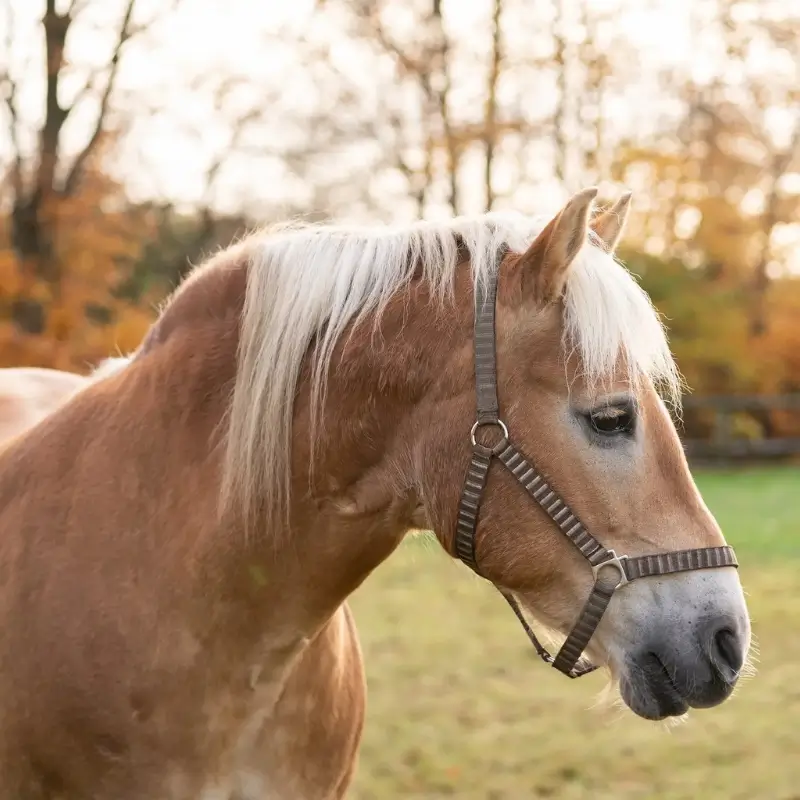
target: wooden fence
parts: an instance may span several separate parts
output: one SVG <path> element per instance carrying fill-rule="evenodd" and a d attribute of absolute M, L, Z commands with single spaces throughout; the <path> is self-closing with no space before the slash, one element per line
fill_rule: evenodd
<path fill-rule="evenodd" d="M 755 437 L 738 435 L 734 423 L 736 416 L 746 414 L 754 416 L 768 412 L 785 411 L 795 415 L 800 424 L 800 394 L 768 396 L 764 395 L 742 396 L 687 396 L 683 401 L 685 416 L 694 411 L 712 412 L 714 416 L 713 431 L 709 439 L 683 438 L 688 458 L 694 460 L 754 460 L 782 458 L 800 455 L 800 437 Z"/>

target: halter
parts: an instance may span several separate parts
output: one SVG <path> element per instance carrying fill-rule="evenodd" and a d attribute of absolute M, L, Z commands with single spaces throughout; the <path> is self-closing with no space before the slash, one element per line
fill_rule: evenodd
<path fill-rule="evenodd" d="M 495 316 L 497 269 L 483 282 L 478 282 L 475 297 L 474 352 L 477 404 L 477 418 L 471 430 L 472 456 L 460 499 L 455 538 L 455 553 L 465 564 L 482 577 L 476 558 L 475 535 L 481 503 L 493 459 L 498 459 L 589 563 L 595 580 L 594 586 L 575 624 L 555 658 L 541 645 L 512 594 L 497 587 L 516 615 L 539 656 L 569 678 L 578 678 L 598 668 L 581 657 L 616 590 L 639 578 L 695 570 L 739 566 L 731 546 L 690 549 L 636 557 L 619 556 L 592 536 L 573 512 L 520 450 L 511 443 L 508 428 L 498 415 Z M 477 438 L 478 429 L 490 426 L 500 431 L 501 439 L 492 447 L 481 444 Z M 498 255 L 498 265 L 504 254 L 504 250 Z"/>

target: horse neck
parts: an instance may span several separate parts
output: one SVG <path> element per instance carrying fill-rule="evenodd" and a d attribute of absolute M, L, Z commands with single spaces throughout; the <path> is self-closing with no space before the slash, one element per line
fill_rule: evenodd
<path fill-rule="evenodd" d="M 437 310 L 424 285 L 415 282 L 410 289 L 395 297 L 384 312 L 376 330 L 369 319 L 354 330 L 346 331 L 332 359 L 321 422 L 314 431 L 314 447 L 310 434 L 310 377 L 313 352 L 307 358 L 298 390 L 293 423 L 291 523 L 285 531 L 267 533 L 268 542 L 286 542 L 287 560 L 298 565 L 297 582 L 303 586 L 302 607 L 313 610 L 319 620 L 326 618 L 397 547 L 408 530 L 418 526 L 415 516 L 420 499 L 414 476 L 415 447 L 426 426 L 426 407 L 442 383 L 444 369 L 456 349 L 462 349 L 468 376 L 472 353 L 471 314 L 457 306 Z"/>
<path fill-rule="evenodd" d="M 233 513 L 219 523 L 208 508 L 210 522 L 202 536 L 204 590 L 210 599 L 222 596 L 228 614 L 214 613 L 219 626 L 242 641 L 256 641 L 267 632 L 288 645 L 321 629 L 345 599 L 396 548 L 413 523 L 412 516 L 419 500 L 413 481 L 414 441 L 419 432 L 420 403 L 431 393 L 455 347 L 471 351 L 469 316 L 454 308 L 436 314 L 424 286 L 416 285 L 390 303 L 376 332 L 368 320 L 354 331 L 347 331 L 334 355 L 321 422 L 312 449 L 310 431 L 310 353 L 302 371 L 295 402 L 291 459 L 291 499 L 287 524 L 280 530 L 245 531 Z M 201 484 L 211 487 L 220 479 L 219 433 L 223 428 L 237 357 L 239 320 L 244 296 L 245 268 L 208 270 L 180 291 L 142 346 L 139 366 L 167 376 L 171 412 L 177 431 L 164 448 L 179 448 L 182 440 L 211 442 Z"/>

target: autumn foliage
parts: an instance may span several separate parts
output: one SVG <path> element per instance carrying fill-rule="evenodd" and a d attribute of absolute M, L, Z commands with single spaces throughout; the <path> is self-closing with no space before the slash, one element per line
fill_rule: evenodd
<path fill-rule="evenodd" d="M 582 38 L 567 34 L 566 3 L 554 3 L 555 18 L 540 4 L 485 0 L 486 17 L 468 34 L 455 24 L 459 6 L 433 0 L 408 6 L 417 24 L 397 25 L 390 3 L 321 2 L 309 20 L 318 35 L 292 41 L 296 72 L 319 90 L 308 103 L 297 103 L 294 85 L 280 77 L 264 96 L 240 76 L 213 73 L 214 121 L 229 130 L 211 161 L 196 167 L 200 190 L 194 213 L 179 213 L 166 198 L 135 206 L 112 176 L 117 133 L 149 106 L 118 102 L 120 72 L 131 46 L 181 3 L 165 3 L 152 18 L 138 0 L 120 0 L 117 20 L 106 20 L 109 53 L 88 66 L 75 29 L 93 26 L 100 0 L 68 4 L 45 0 L 44 16 L 33 22 L 44 82 L 32 84 L 41 92 L 40 113 L 26 115 L 22 98 L 33 74 L 13 43 L 12 16 L 0 20 L 0 145 L 0 219 L 0 365 L 41 365 L 81 371 L 107 355 L 134 349 L 151 323 L 157 303 L 206 252 L 229 243 L 248 221 L 216 212 L 213 187 L 229 160 L 243 176 L 242 196 L 257 201 L 264 181 L 249 174 L 282 175 L 263 195 L 280 194 L 276 216 L 366 216 L 382 219 L 493 208 L 534 209 L 540 195 L 599 183 L 608 199 L 632 188 L 634 201 L 621 255 L 663 313 L 685 382 L 696 395 L 774 395 L 800 392 L 800 98 L 795 72 L 779 65 L 800 62 L 800 22 L 795 5 L 715 0 L 708 5 L 709 44 L 714 75 L 700 79 L 683 62 L 665 66 L 645 109 L 625 95 L 639 83 L 637 42 L 625 41 L 613 11 L 589 0 L 574 3 Z M 800 436 L 800 414 L 772 411 L 736 417 L 737 431 L 745 436 Z M 360 68 L 354 84 L 329 56 L 345 41 L 331 19 L 349 19 L 347 47 L 368 43 L 376 68 Z M 78 144 L 66 145 L 65 126 L 75 116 L 89 121 Z M 701 414 L 685 418 L 690 430 L 707 434 L 714 422 Z M 642 112 L 642 128 L 623 125 L 630 111 Z M 162 112 L 185 114 L 181 103 L 166 103 Z M 758 67 L 765 52 L 775 58 L 769 70 Z M 640 3 L 622 3 L 624 11 L 639 13 Z M 361 79 L 383 82 L 365 92 Z M 472 50 L 482 41 L 484 64 Z"/>
<path fill-rule="evenodd" d="M 0 321 L 0 364 L 5 365 L 37 365 L 82 372 L 100 359 L 118 351 L 124 352 L 135 348 L 152 320 L 152 312 L 144 305 L 136 306 L 117 296 L 117 287 L 139 255 L 147 233 L 146 220 L 127 207 L 115 185 L 101 171 L 90 171 L 78 193 L 68 198 L 53 197 L 45 211 L 54 246 L 54 261 L 46 276 L 37 273 L 36 268 L 18 257 L 11 244 L 9 218 L 0 221 L 0 307 L 4 312 Z M 44 327 L 40 333 L 32 334 L 20 330 L 11 319 L 10 308 L 19 301 L 39 304 L 44 312 Z"/>
<path fill-rule="evenodd" d="M 161 214 L 128 204 L 120 188 L 99 169 L 89 172 L 78 195 L 55 202 L 50 212 L 57 260 L 49 278 L 32 276 L 10 247 L 7 217 L 0 228 L 0 306 L 5 311 L 19 298 L 40 302 L 46 310 L 44 330 L 36 335 L 18 330 L 7 312 L 0 321 L 0 364 L 5 365 L 39 365 L 81 371 L 109 354 L 134 350 L 152 321 L 155 308 L 180 275 L 164 273 L 164 260 L 186 266 L 188 261 Z M 692 243 L 691 265 L 679 258 L 644 253 L 643 241 L 636 242 L 637 226 L 646 224 L 634 215 L 628 242 L 619 253 L 649 293 L 669 328 L 671 343 L 688 386 L 696 394 L 780 394 L 800 391 L 800 282 L 790 274 L 772 278 L 766 292 L 765 311 L 769 325 L 755 337 L 749 326 L 752 301 L 747 264 L 742 254 L 749 245 L 737 235 L 730 238 L 731 254 L 726 253 L 724 236 L 711 237 L 706 231 L 739 225 L 726 219 L 724 204 L 704 204 L 699 228 L 705 237 Z M 772 411 L 768 418 L 747 418 L 740 422 L 743 435 L 800 435 L 797 414 Z M 712 420 L 688 420 L 695 430 L 709 429 Z"/>

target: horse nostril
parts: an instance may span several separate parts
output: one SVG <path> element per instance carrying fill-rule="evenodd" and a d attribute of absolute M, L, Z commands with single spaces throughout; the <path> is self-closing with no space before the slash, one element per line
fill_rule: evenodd
<path fill-rule="evenodd" d="M 736 674 L 739 672 L 742 667 L 744 658 L 743 651 L 738 638 L 734 631 L 729 628 L 725 627 L 716 632 L 714 636 L 714 645 L 717 653 L 722 664 L 729 668 Z"/>

